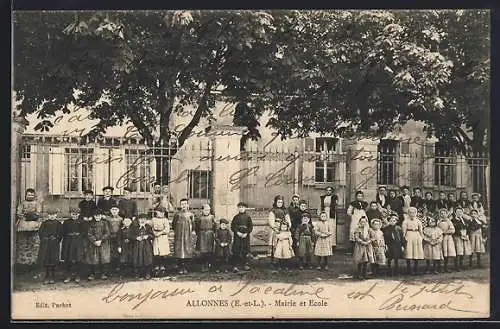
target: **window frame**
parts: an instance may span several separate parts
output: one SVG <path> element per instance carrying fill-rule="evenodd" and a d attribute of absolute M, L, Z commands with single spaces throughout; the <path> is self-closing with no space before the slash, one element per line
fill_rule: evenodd
<path fill-rule="evenodd" d="M 95 172 L 96 168 L 94 160 L 95 154 L 93 147 L 64 147 L 64 178 L 63 192 L 67 195 L 80 194 L 87 189 L 95 189 L 96 180 L 95 179 Z M 84 161 L 83 156 L 90 156 L 91 174 L 89 177 L 89 161 Z M 73 178 L 76 178 L 77 186 L 76 190 L 71 189 Z M 72 176 L 73 166 L 76 166 L 76 177 Z M 84 177 L 83 173 L 85 165 L 87 168 L 87 175 Z M 87 180 L 87 186 L 84 186 L 84 180 Z M 71 160 L 76 155 L 76 161 Z"/>
<path fill-rule="evenodd" d="M 337 153 L 338 147 L 339 139 L 334 137 L 314 137 L 314 151 L 316 155 L 316 158 L 314 162 L 314 184 L 330 184 L 335 183 L 338 169 L 339 161 L 330 161 L 328 155 Z M 318 170 L 322 170 L 323 176 L 322 181 L 318 181 Z M 328 174 L 330 170 L 332 172 L 331 177 L 331 181 L 328 180 Z M 331 149 L 328 149 L 328 143 L 330 141 L 332 142 Z M 318 145 L 320 140 L 323 144 L 321 148 Z M 318 166 L 319 163 L 323 165 Z"/>
<path fill-rule="evenodd" d="M 131 189 L 131 194 L 135 195 L 139 195 L 152 192 L 152 187 L 150 183 L 150 179 L 146 179 L 152 177 L 152 162 L 155 156 L 148 154 L 147 150 L 140 149 L 134 148 L 125 148 L 123 152 L 124 152 L 125 170 L 124 177 L 128 182 L 130 177 L 134 178 L 134 180 L 131 184 L 130 181 L 126 186 Z M 145 157 L 147 159 L 145 161 L 141 161 L 137 167 L 137 164 L 133 176 L 129 174 L 132 165 L 141 157 Z M 145 175 L 141 176 L 141 171 L 144 170 L 144 174 Z M 135 159 L 132 162 L 131 159 Z"/>
<path fill-rule="evenodd" d="M 211 170 L 204 170 L 194 169 L 188 171 L 188 180 L 187 184 L 188 194 L 189 199 L 210 200 L 212 196 L 211 187 L 212 189 L 212 179 L 211 174 L 212 174 Z M 202 194 L 202 190 L 203 190 L 200 186 L 202 185 L 200 181 L 202 177 L 202 175 L 206 175 L 205 181 L 206 183 L 206 194 Z M 193 176 L 196 174 L 200 175 L 196 181 Z M 198 188 L 196 188 L 196 184 L 199 184 Z"/>
<path fill-rule="evenodd" d="M 381 139 L 377 147 L 377 185 L 394 186 L 397 184 L 398 167 L 398 148 L 400 147 L 400 143 L 398 140 L 390 139 Z M 392 168 L 392 175 L 390 174 L 383 175 L 383 171 L 380 170 L 385 167 L 390 172 L 389 168 Z M 386 153 L 382 151 L 381 147 L 384 147 L 385 145 L 387 149 L 393 149 L 393 152 L 388 152 Z M 384 157 L 384 159 L 381 158 Z"/>
<path fill-rule="evenodd" d="M 442 144 L 441 142 L 434 142 L 434 185 L 440 187 L 455 188 L 457 185 L 457 153 L 455 149 L 446 144 Z"/>

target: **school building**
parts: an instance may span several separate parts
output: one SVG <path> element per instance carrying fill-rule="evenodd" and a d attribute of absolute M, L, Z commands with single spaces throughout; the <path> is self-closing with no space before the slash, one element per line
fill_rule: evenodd
<path fill-rule="evenodd" d="M 186 197 L 190 199 L 192 208 L 198 208 L 204 203 L 211 203 L 217 218 L 233 219 L 238 201 L 247 201 L 257 225 L 251 244 L 257 248 L 265 245 L 267 214 L 275 195 L 284 195 L 287 205 L 295 192 L 309 202 L 309 207 L 314 210 L 319 209 L 320 197 L 327 186 L 333 187 L 339 198 L 337 213 L 337 242 L 340 247 L 347 241 L 346 208 L 357 190 L 363 191 L 367 201 L 374 200 L 377 186 L 382 185 L 396 189 L 404 185 L 423 187 L 423 192 L 454 191 L 480 192 L 487 205 L 489 186 L 489 163 L 487 154 L 458 154 L 451 148 L 435 139 L 426 138 L 422 124 L 412 121 L 402 127 L 401 131 L 379 139 L 366 138 L 344 139 L 333 136 L 312 135 L 307 138 L 291 138 L 283 141 L 264 125 L 268 118 L 262 117 L 260 129 L 262 138 L 257 141 L 247 141 L 243 149 L 239 144 L 245 128 L 232 125 L 234 104 L 218 102 L 213 117 L 202 119 L 190 138 L 180 148 L 176 139 L 150 146 L 129 126 L 111 127 L 101 139 L 85 139 L 80 136 L 96 122 L 87 118 L 87 113 L 81 109 L 70 115 L 58 117 L 53 128 L 45 132 L 34 131 L 37 117 L 14 120 L 12 153 L 13 173 L 13 202 L 17 203 L 23 198 L 26 188 L 34 187 L 46 207 L 58 207 L 64 217 L 82 198 L 82 190 L 92 189 L 98 197 L 106 185 L 115 186 L 114 194 L 120 196 L 125 185 L 131 188 L 141 210 L 145 211 L 153 182 L 160 180 L 167 185 L 174 201 Z M 171 121 L 173 131 L 180 131 L 191 117 L 188 110 Z"/>

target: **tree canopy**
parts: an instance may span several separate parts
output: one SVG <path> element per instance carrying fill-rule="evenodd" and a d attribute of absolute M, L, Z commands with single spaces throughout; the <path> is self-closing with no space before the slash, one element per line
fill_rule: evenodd
<path fill-rule="evenodd" d="M 411 119 L 425 122 L 429 133 L 456 143 L 464 149 L 484 150 L 489 107 L 489 12 L 480 10 L 412 11 L 284 11 L 191 11 L 90 12 L 16 12 L 14 18 L 14 85 L 21 115 L 37 112 L 40 119 L 37 129 L 50 129 L 51 118 L 59 109 L 69 113 L 69 103 L 89 109 L 92 117 L 100 120 L 89 134 L 102 134 L 106 128 L 130 120 L 148 142 L 170 139 L 169 123 L 173 114 L 195 107 L 191 120 L 177 136 L 181 146 L 203 117 L 211 117 L 217 97 L 239 104 L 236 110 L 235 124 L 248 125 L 248 138 L 258 138 L 259 119 L 265 110 L 274 114 L 267 124 L 285 138 L 292 136 L 307 136 L 310 132 L 331 133 L 341 136 L 365 134 L 380 136 L 394 129 L 395 123 L 403 123 Z"/>

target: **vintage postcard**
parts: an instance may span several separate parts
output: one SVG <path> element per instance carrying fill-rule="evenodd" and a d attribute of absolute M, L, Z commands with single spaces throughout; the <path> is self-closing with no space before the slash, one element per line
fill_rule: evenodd
<path fill-rule="evenodd" d="M 490 153 L 490 11 L 484 10 L 151 10 L 143 11 L 13 11 L 11 190 L 12 292 L 12 320 L 103 319 L 305 319 L 488 318 L 490 314 Z"/>

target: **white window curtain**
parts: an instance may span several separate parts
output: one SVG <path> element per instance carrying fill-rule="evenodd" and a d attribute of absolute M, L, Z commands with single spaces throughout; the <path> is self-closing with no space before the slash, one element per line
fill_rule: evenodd
<path fill-rule="evenodd" d="M 434 168 L 435 144 L 433 143 L 426 143 L 424 146 L 424 159 L 423 163 L 424 167 L 423 180 L 423 186 L 426 187 L 434 187 Z"/>

